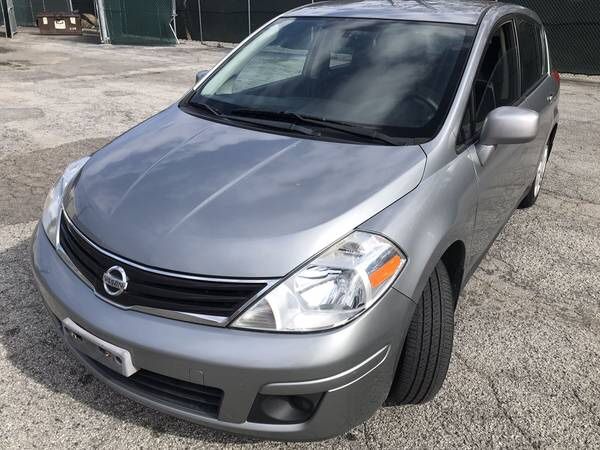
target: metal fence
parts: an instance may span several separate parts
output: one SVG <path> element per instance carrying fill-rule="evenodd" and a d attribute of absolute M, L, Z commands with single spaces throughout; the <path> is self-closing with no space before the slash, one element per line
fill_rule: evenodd
<path fill-rule="evenodd" d="M 553 63 L 556 69 L 562 72 L 589 74 L 600 74 L 600 0 L 507 0 L 513 3 L 527 7 L 537 12 L 545 25 L 547 32 Z"/>
<path fill-rule="evenodd" d="M 14 0 L 15 15 L 18 26 L 36 26 L 36 18 L 38 14 L 45 11 L 62 12 L 68 12 L 72 11 L 71 0 Z"/>
<path fill-rule="evenodd" d="M 546 26 L 554 67 L 562 72 L 592 74 L 600 74 L 600 0 L 504 0 L 509 2 L 525 6 L 537 12 Z M 179 38 L 186 39 L 229 42 L 238 42 L 271 18 L 292 8 L 313 2 L 305 0 L 177 0 L 177 33 Z"/>
<path fill-rule="evenodd" d="M 166 45 L 177 43 L 174 27 L 175 5 L 173 0 L 103 0 L 96 3 L 101 23 L 101 32 L 104 42 L 109 42 L 115 44 Z"/>
<path fill-rule="evenodd" d="M 118 44 L 164 45 L 169 44 L 175 44 L 177 41 L 173 27 L 175 11 L 175 5 L 174 0 L 14 0 L 17 24 L 21 26 L 36 26 L 36 18 L 38 14 L 45 11 L 52 12 L 70 12 L 76 10 L 86 13 L 96 14 L 100 16 L 103 41 Z"/>
<path fill-rule="evenodd" d="M 14 0 L 15 13 L 18 25 L 34 26 L 37 13 L 44 11 L 71 11 L 79 8 L 84 12 L 97 12 L 100 20 L 103 41 L 118 44 L 175 44 L 178 38 L 206 41 L 239 42 L 271 18 L 290 9 L 316 1 L 312 0 Z M 600 0 L 504 0 L 530 8 L 539 14 L 546 27 L 555 69 L 564 72 L 590 74 L 600 74 Z"/>
<path fill-rule="evenodd" d="M 81 13 L 96 14 L 95 0 L 71 0 L 72 6 L 74 11 L 78 11 Z"/>
<path fill-rule="evenodd" d="M 179 38 L 207 41 L 234 42 L 239 42 L 270 19 L 284 12 L 297 7 L 314 2 L 314 0 L 186 0 L 177 0 L 177 34 Z"/>
<path fill-rule="evenodd" d="M 14 5 L 12 0 L 0 0 L 0 27 L 2 27 L 2 31 L 0 32 L 4 37 L 8 38 L 12 38 L 17 31 L 17 25 L 15 15 Z"/>

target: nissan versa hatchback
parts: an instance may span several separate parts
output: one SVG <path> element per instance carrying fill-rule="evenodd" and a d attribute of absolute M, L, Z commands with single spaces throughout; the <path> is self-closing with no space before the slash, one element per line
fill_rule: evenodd
<path fill-rule="evenodd" d="M 215 428 L 269 438 L 296 440 L 320 439 L 340 434 L 370 417 L 381 404 L 418 404 L 432 399 L 441 387 L 449 364 L 453 339 L 453 316 L 461 290 L 516 207 L 531 207 L 538 197 L 558 121 L 559 75 L 551 70 L 545 31 L 536 14 L 524 8 L 500 3 L 407 0 L 402 2 L 372 1 L 316 4 L 285 13 L 255 32 L 208 73 L 200 73 L 196 85 L 183 99 L 114 140 L 91 156 L 71 163 L 49 194 L 31 248 L 35 278 L 56 327 L 80 361 L 108 386 L 154 409 Z"/>

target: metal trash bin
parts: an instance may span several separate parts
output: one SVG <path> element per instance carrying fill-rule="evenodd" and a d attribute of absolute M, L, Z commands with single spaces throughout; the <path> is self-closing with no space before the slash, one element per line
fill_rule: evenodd
<path fill-rule="evenodd" d="M 82 35 L 82 27 L 80 15 L 78 12 L 42 12 L 37 15 L 37 24 L 41 34 L 48 35 Z"/>

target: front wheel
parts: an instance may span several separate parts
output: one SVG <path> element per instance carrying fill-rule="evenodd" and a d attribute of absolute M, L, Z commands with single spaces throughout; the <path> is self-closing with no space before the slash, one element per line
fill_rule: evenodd
<path fill-rule="evenodd" d="M 527 208 L 533 206 L 536 202 L 540 192 L 542 183 L 544 177 L 548 159 L 549 157 L 549 146 L 547 143 L 539 161 L 536 173 L 536 176 L 532 184 L 529 189 L 527 196 L 523 199 L 518 208 Z"/>
<path fill-rule="evenodd" d="M 454 298 L 447 269 L 441 260 L 435 268 L 424 289 L 407 334 L 393 384 L 388 399 L 391 404 L 415 404 L 424 403 L 432 399 L 440 389 L 446 376 L 452 350 L 454 326 Z"/>

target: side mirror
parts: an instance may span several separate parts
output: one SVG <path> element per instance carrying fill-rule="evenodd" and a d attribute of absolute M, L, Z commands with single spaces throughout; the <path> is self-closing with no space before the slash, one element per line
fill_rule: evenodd
<path fill-rule="evenodd" d="M 482 127 L 479 144 L 483 146 L 493 146 L 503 144 L 518 144 L 531 142 L 537 137 L 539 129 L 539 113 L 528 109 L 513 107 L 500 107 L 491 111 L 488 115 Z"/>
<path fill-rule="evenodd" d="M 210 71 L 207 70 L 201 70 L 203 71 L 198 71 L 196 75 L 196 84 L 203 79 L 205 75 Z"/>

